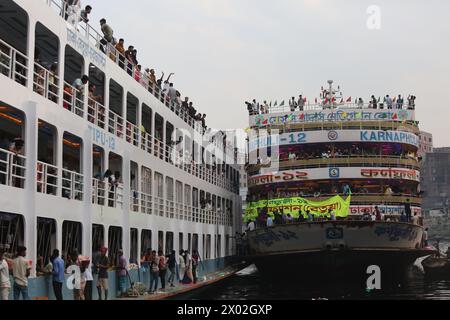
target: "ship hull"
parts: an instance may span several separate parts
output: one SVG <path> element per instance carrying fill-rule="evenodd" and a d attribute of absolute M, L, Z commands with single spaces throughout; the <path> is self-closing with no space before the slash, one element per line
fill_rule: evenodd
<path fill-rule="evenodd" d="M 327 222 L 321 223 L 286 225 L 252 231 L 248 236 L 250 255 L 249 259 L 256 265 L 259 271 L 267 277 L 280 278 L 280 272 L 288 272 L 290 281 L 292 277 L 304 279 L 316 276 L 323 278 L 348 279 L 367 279 L 373 271 L 367 269 L 372 266 L 378 266 L 382 275 L 386 278 L 398 278 L 419 258 L 430 254 L 430 252 L 420 248 L 423 234 L 423 227 L 398 223 L 358 222 Z"/>

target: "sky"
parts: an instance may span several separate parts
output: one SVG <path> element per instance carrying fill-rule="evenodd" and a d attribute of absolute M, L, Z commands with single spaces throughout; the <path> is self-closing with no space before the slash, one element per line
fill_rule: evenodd
<path fill-rule="evenodd" d="M 450 136 L 447 132 L 450 122 L 450 21 L 450 1 L 446 0 L 198 0 L 82 0 L 82 5 L 92 4 L 91 24 L 97 27 L 100 18 L 106 18 L 116 38 L 125 38 L 125 46 L 134 45 L 138 50 L 138 61 L 145 67 L 154 68 L 158 74 L 174 72 L 173 82 L 183 97 L 188 96 L 194 103 L 199 112 L 207 113 L 207 126 L 218 129 L 242 129 L 248 127 L 248 113 L 244 102 L 252 100 L 282 101 L 302 94 L 312 101 L 319 96 L 320 90 L 331 79 L 340 85 L 345 97 L 361 97 L 367 102 L 370 96 L 416 95 L 417 115 L 421 129 L 433 134 L 435 147 L 450 146 Z M 374 5 L 378 11 L 367 10 Z"/>

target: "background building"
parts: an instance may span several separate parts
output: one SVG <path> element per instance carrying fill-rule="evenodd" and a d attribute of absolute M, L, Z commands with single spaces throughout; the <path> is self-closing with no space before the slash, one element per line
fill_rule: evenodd
<path fill-rule="evenodd" d="M 425 132 L 421 131 L 419 135 L 420 139 L 420 145 L 418 154 L 420 158 L 421 157 L 424 158 L 427 153 L 432 153 L 433 151 L 433 135 L 430 133 Z"/>
<path fill-rule="evenodd" d="M 429 216 L 434 216 L 439 215 L 448 217 L 450 200 L 450 148 L 436 148 L 433 153 L 428 153 L 423 163 L 422 170 L 422 191 L 424 192 L 423 207 L 424 212 Z"/>

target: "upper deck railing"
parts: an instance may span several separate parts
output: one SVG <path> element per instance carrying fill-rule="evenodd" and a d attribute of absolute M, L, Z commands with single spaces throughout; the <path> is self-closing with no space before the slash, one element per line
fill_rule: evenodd
<path fill-rule="evenodd" d="M 105 40 L 103 35 L 101 34 L 88 23 L 82 21 L 79 22 L 77 27 L 79 32 L 83 34 L 88 39 L 90 43 L 105 54 L 106 56 L 140 84 L 150 93 L 164 104 L 180 118 L 186 123 L 200 133 L 204 135 L 204 131 L 200 122 L 197 121 L 188 114 L 188 110 L 182 109 L 181 102 L 177 99 L 171 100 L 156 83 L 152 83 L 149 77 L 144 73 L 139 70 L 135 64 L 122 54 L 110 43 Z M 64 19 L 67 11 L 67 9 L 64 0 L 45 0 L 47 4 L 57 12 Z"/>

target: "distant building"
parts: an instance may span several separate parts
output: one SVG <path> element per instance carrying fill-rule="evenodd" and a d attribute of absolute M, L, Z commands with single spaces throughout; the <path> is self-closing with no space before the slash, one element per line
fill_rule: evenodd
<path fill-rule="evenodd" d="M 246 171 L 244 165 L 241 165 L 240 168 L 240 193 L 242 201 L 242 205 L 243 213 L 245 212 L 247 204 L 248 185 L 248 180 Z"/>
<path fill-rule="evenodd" d="M 421 189 L 423 192 L 423 206 L 422 208 L 425 213 L 436 213 L 439 209 L 445 215 L 449 214 L 450 198 L 450 148 L 435 148 L 433 153 L 428 153 L 422 165 L 422 180 Z"/>
<path fill-rule="evenodd" d="M 430 133 L 426 133 L 428 132 L 421 131 L 419 135 L 420 141 L 418 156 L 424 158 L 427 153 L 432 153 L 433 151 L 433 135 Z"/>

